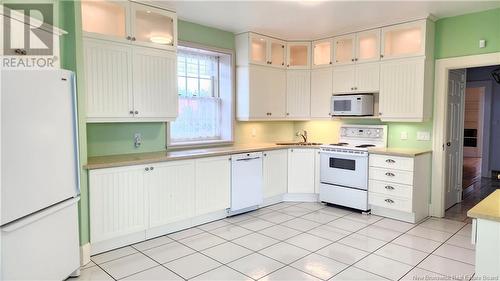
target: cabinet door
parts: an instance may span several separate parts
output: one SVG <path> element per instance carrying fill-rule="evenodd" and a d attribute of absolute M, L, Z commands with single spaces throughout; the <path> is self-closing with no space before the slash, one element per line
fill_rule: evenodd
<path fill-rule="evenodd" d="M 194 216 L 195 212 L 195 179 L 194 175 L 195 171 L 195 164 L 194 160 L 185 160 L 183 161 L 174 161 L 151 165 L 154 170 L 150 169 L 146 178 L 147 180 L 146 185 L 149 191 L 149 228 L 154 227 L 190 218 Z"/>
<path fill-rule="evenodd" d="M 373 29 L 375 30 L 370 30 L 362 32 L 356 33 L 356 54 L 355 61 L 358 63 L 376 61 L 380 60 L 380 29 Z"/>
<path fill-rule="evenodd" d="M 287 179 L 288 169 L 287 171 L 288 151 L 286 150 L 274 150 L 272 151 L 267 151 L 263 153 L 263 176 L 264 186 L 263 188 L 264 198 L 268 198 L 279 195 L 287 193 Z"/>
<path fill-rule="evenodd" d="M 211 213 L 211 212 L 223 210 L 230 207 L 231 177 L 231 162 L 229 156 L 224 156 L 220 157 L 215 157 L 196 159 L 195 176 L 196 187 L 195 190 L 195 215 L 201 215 Z"/>
<path fill-rule="evenodd" d="M 86 103 L 87 117 L 90 122 L 94 119 L 104 120 L 116 118 L 128 118 L 133 119 L 132 70 L 132 56 L 130 46 L 128 45 L 94 39 L 84 38 L 83 43 L 85 78 Z"/>
<path fill-rule="evenodd" d="M 378 92 L 380 84 L 380 63 L 376 62 L 374 63 L 364 63 L 356 65 L 355 78 L 355 91 L 360 92 Z"/>
<path fill-rule="evenodd" d="M 381 63 L 380 85 L 379 104 L 379 108 L 381 119 L 385 120 L 400 121 L 417 121 L 423 118 L 424 81 L 425 58 L 394 60 Z"/>
<path fill-rule="evenodd" d="M 327 40 L 316 41 L 312 43 L 313 45 L 313 64 L 313 68 L 328 66 L 332 64 L 333 53 L 333 49 L 332 47 L 333 43 L 333 39 L 325 39 Z"/>
<path fill-rule="evenodd" d="M 161 9 L 137 3 L 131 2 L 131 22 L 132 36 L 131 41 L 135 44 L 144 46 L 171 50 L 175 50 L 177 45 L 177 17 L 175 13 Z"/>
<path fill-rule="evenodd" d="M 134 111 L 135 117 L 150 118 L 160 121 L 167 121 L 174 120 L 177 115 L 178 106 L 177 77 L 176 71 L 177 59 L 175 52 L 141 47 L 133 47 L 133 75 Z"/>
<path fill-rule="evenodd" d="M 284 69 L 271 68 L 266 71 L 268 80 L 267 82 L 268 88 L 266 100 L 265 102 L 270 113 L 270 119 L 282 119 L 286 117 L 286 88 L 287 84 L 286 77 L 286 70 Z"/>
<path fill-rule="evenodd" d="M 286 85 L 287 97 L 286 95 L 287 112 L 286 114 L 288 118 L 297 119 L 306 119 L 310 117 L 310 70 L 288 70 L 286 73 Z"/>
<path fill-rule="evenodd" d="M 89 200 L 90 222 L 90 241 L 93 243 L 110 239 L 144 230 L 147 228 L 146 197 L 145 187 L 144 183 L 145 171 L 143 166 L 131 166 L 127 167 L 93 170 L 89 171 Z"/>
<path fill-rule="evenodd" d="M 330 118 L 330 108 L 332 92 L 333 92 L 332 88 L 333 70 L 331 66 L 327 68 L 317 69 L 313 69 L 311 72 L 311 118 Z"/>
<path fill-rule="evenodd" d="M 426 21 L 422 20 L 423 21 L 418 21 L 386 27 L 382 29 L 382 59 L 387 59 L 416 56 L 421 56 L 425 54 Z"/>
<path fill-rule="evenodd" d="M 351 34 L 347 35 L 338 37 L 334 37 L 334 59 L 333 63 L 337 65 L 354 64 L 355 54 L 355 34 Z"/>
<path fill-rule="evenodd" d="M 315 185 L 315 155 L 313 149 L 290 149 L 288 155 L 288 193 L 314 193 Z"/>
<path fill-rule="evenodd" d="M 310 56 L 311 42 L 289 42 L 287 45 L 287 53 L 286 51 L 287 59 L 287 69 L 308 69 L 310 66 Z"/>
<path fill-rule="evenodd" d="M 355 65 L 349 65 L 345 66 L 333 67 L 333 93 L 348 93 L 354 91 L 355 79 Z"/>
<path fill-rule="evenodd" d="M 263 119 L 270 118 L 270 111 L 269 107 L 267 103 L 270 102 L 270 97 L 268 97 L 269 86 L 268 84 L 270 80 L 269 76 L 269 71 L 273 69 L 271 68 L 258 65 L 248 65 L 249 71 L 249 93 L 248 91 L 249 99 L 249 117 L 253 119 Z"/>
<path fill-rule="evenodd" d="M 285 51 L 285 42 L 273 39 L 269 39 L 268 42 L 268 48 L 269 46 L 268 55 L 268 64 L 269 64 L 276 67 L 283 68 L 285 67 L 285 58 L 286 60 Z"/>
<path fill-rule="evenodd" d="M 249 36 L 249 41 L 250 47 L 249 45 L 250 61 L 251 63 L 265 65 L 269 64 L 268 56 L 267 51 L 268 53 L 268 47 L 267 45 L 269 41 L 267 37 L 252 33 L 250 33 Z"/>
<path fill-rule="evenodd" d="M 123 1 L 92 1 L 81 1 L 81 8 L 82 26 L 83 34 L 88 37 L 92 37 L 102 39 L 112 40 L 120 42 L 129 42 L 131 31 L 130 33 L 129 16 L 129 2 Z"/>

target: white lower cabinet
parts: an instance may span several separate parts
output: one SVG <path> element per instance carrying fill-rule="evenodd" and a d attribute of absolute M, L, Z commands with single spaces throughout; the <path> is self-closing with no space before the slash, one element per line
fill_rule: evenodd
<path fill-rule="evenodd" d="M 288 193 L 307 193 L 311 194 L 315 192 L 315 164 L 316 160 L 315 151 L 314 149 L 297 149 L 289 149 L 288 154 Z"/>
<path fill-rule="evenodd" d="M 264 199 L 269 198 L 287 193 L 287 183 L 288 169 L 287 165 L 288 159 L 288 152 L 285 148 L 285 150 L 277 150 L 267 151 L 263 153 L 263 182 L 264 180 L 263 189 L 263 195 Z"/>
<path fill-rule="evenodd" d="M 225 209 L 230 207 L 231 175 L 231 165 L 230 156 L 223 156 L 219 157 L 215 157 L 196 159 L 196 173 L 195 177 L 196 181 L 195 196 L 195 215 L 201 215 Z"/>

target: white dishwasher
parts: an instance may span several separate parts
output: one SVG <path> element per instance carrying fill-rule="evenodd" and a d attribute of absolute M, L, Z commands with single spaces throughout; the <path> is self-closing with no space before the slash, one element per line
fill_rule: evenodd
<path fill-rule="evenodd" d="M 248 153 L 232 155 L 231 158 L 231 208 L 229 214 L 234 215 L 253 210 L 257 208 L 263 201 L 263 181 L 262 152 L 256 152 L 252 153 Z"/>

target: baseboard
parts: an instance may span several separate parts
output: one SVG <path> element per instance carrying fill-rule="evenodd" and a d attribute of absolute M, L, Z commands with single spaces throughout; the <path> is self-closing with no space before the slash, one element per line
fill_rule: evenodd
<path fill-rule="evenodd" d="M 91 245 L 90 243 L 86 243 L 86 244 L 80 246 L 80 265 L 83 266 L 87 264 L 92 260 L 90 260 L 91 252 Z"/>
<path fill-rule="evenodd" d="M 319 198 L 319 194 L 313 193 L 288 193 L 283 195 L 283 201 L 288 202 L 318 202 Z"/>
<path fill-rule="evenodd" d="M 259 206 L 260 208 L 265 207 L 279 203 L 283 202 L 284 200 L 284 195 L 286 194 L 280 194 L 275 196 L 269 197 L 264 199 L 262 204 Z"/>
<path fill-rule="evenodd" d="M 417 217 L 417 214 L 413 213 L 409 213 L 385 208 L 376 206 L 371 206 L 371 214 L 389 218 L 390 218 L 407 222 L 412 223 L 417 223 L 421 221 L 427 217 Z"/>

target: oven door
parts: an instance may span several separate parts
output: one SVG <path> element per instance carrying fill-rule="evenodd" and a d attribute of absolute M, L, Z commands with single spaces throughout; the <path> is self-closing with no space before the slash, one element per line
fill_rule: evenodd
<path fill-rule="evenodd" d="M 320 179 L 321 183 L 331 184 L 336 185 L 366 190 L 368 186 L 368 154 L 365 152 L 358 153 L 340 152 L 328 152 L 322 151 L 320 158 Z"/>

